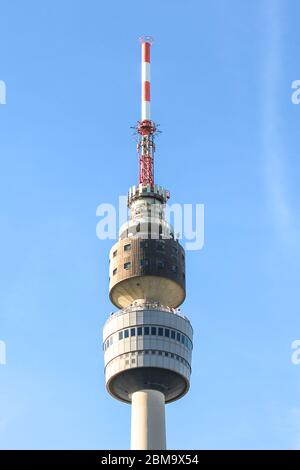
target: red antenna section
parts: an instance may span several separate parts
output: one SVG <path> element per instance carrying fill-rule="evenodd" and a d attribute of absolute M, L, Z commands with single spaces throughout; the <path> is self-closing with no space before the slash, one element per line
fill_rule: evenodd
<path fill-rule="evenodd" d="M 150 110 L 151 112 L 150 81 L 150 53 L 153 40 L 150 36 L 146 36 L 140 39 L 141 43 L 142 58 L 141 71 L 141 82 L 142 86 L 141 101 L 141 119 L 137 124 L 136 130 L 137 130 L 139 137 L 138 145 L 137 146 L 139 162 L 139 184 L 154 186 L 154 156 L 155 148 L 154 139 L 156 132 L 156 125 L 151 119 Z"/>

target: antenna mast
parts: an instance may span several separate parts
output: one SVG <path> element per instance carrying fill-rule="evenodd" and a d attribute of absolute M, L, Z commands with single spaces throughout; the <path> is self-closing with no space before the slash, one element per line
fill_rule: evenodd
<path fill-rule="evenodd" d="M 156 132 L 156 125 L 151 119 L 151 115 L 150 110 L 151 106 L 150 87 L 150 52 L 153 41 L 152 37 L 148 36 L 145 36 L 140 39 L 142 56 L 141 71 L 141 83 L 142 87 L 141 100 L 141 120 L 138 121 L 136 129 L 139 136 L 139 140 L 137 146 L 139 162 L 139 184 L 154 186 L 154 158 L 155 146 L 154 139 Z"/>

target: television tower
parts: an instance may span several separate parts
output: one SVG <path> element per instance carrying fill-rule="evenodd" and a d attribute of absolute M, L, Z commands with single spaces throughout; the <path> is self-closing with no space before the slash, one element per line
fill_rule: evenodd
<path fill-rule="evenodd" d="M 185 253 L 183 248 L 175 237 L 173 227 L 165 220 L 164 208 L 170 194 L 162 187 L 154 183 L 154 163 L 156 124 L 151 120 L 150 107 L 150 54 L 152 39 L 148 36 L 141 39 L 142 61 L 142 94 L 141 119 L 136 126 L 138 141 L 139 180 L 137 185 L 130 188 L 128 194 L 129 220 L 120 228 L 119 239 L 110 250 L 109 295 L 111 302 L 120 310 L 110 315 L 104 326 L 103 337 L 106 388 L 111 395 L 121 401 L 132 405 L 131 428 L 131 449 L 158 450 L 166 449 L 165 404 L 177 400 L 187 393 L 190 383 L 193 329 L 189 321 L 178 309 L 185 299 Z"/>

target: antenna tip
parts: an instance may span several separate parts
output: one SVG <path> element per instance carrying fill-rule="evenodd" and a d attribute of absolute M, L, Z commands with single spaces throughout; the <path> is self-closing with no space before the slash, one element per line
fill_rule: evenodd
<path fill-rule="evenodd" d="M 145 36 L 141 36 L 139 39 L 139 40 L 141 44 L 145 43 L 149 43 L 151 45 L 153 44 L 154 40 L 152 36 L 146 35 Z"/>

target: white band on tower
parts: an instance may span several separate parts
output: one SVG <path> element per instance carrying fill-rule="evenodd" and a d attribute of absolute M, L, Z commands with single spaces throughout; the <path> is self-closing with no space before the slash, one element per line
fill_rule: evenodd
<path fill-rule="evenodd" d="M 150 38 L 141 38 L 142 48 L 142 63 L 141 67 L 142 85 L 142 98 L 141 117 L 141 121 L 147 120 L 151 120 L 150 113 L 150 100 L 151 102 L 150 95 L 150 50 L 152 42 Z"/>

